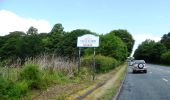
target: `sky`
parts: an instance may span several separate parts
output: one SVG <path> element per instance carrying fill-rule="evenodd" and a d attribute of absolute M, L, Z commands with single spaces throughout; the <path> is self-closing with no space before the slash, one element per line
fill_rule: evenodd
<path fill-rule="evenodd" d="M 54 24 L 61 23 L 63 26 L 65 31 L 71 31 L 77 29 L 86 29 L 90 30 L 99 34 L 104 34 L 108 33 L 113 30 L 121 29 L 125 29 L 129 31 L 133 36 L 135 40 L 135 44 L 134 49 L 135 50 L 139 44 L 143 41 L 147 39 L 151 39 L 157 41 L 159 41 L 164 34 L 170 33 L 170 12 L 169 14 L 170 9 L 169 4 L 170 4 L 170 0 L 0 0 L 0 36 L 4 36 L 10 32 L 17 31 L 22 31 L 26 32 L 31 25 L 37 28 L 39 33 L 44 32 L 50 32 Z"/>

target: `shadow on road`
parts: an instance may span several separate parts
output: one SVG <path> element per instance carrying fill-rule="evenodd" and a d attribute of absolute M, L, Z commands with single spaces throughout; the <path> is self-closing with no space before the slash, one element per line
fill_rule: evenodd
<path fill-rule="evenodd" d="M 148 74 L 146 73 L 145 73 L 141 71 L 139 72 L 134 72 L 136 73 L 130 72 L 126 72 L 129 74 Z"/>

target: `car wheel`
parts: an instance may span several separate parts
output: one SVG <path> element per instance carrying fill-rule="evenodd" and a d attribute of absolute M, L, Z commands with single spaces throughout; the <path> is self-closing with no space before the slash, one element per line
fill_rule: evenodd
<path fill-rule="evenodd" d="M 138 64 L 138 68 L 141 69 L 145 66 L 142 64 Z"/>

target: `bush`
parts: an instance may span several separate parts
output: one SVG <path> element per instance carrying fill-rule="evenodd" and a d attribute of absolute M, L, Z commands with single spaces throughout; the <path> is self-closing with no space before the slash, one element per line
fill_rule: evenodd
<path fill-rule="evenodd" d="M 95 57 L 96 61 L 95 59 L 96 67 L 95 65 L 96 69 L 97 74 L 98 73 L 102 72 L 106 72 L 110 70 L 115 68 L 118 64 L 117 60 L 111 57 L 101 56 L 103 55 L 98 55 Z M 87 56 L 83 58 L 82 63 L 83 66 L 93 66 L 93 56 L 91 55 L 92 56 Z"/>
<path fill-rule="evenodd" d="M 161 55 L 161 61 L 166 64 L 170 64 L 170 50 L 166 52 Z"/>
<path fill-rule="evenodd" d="M 10 98 L 19 98 L 27 93 L 28 89 L 29 89 L 28 86 L 28 82 L 24 80 L 25 81 L 20 81 L 15 84 L 10 90 L 8 94 L 9 94 Z"/>
<path fill-rule="evenodd" d="M 43 84 L 42 84 L 41 80 L 42 81 L 41 75 L 42 75 L 41 71 L 39 70 L 39 66 L 35 64 L 26 64 L 21 72 L 19 76 L 19 80 L 27 80 L 28 84 L 31 89 L 41 89 Z"/>

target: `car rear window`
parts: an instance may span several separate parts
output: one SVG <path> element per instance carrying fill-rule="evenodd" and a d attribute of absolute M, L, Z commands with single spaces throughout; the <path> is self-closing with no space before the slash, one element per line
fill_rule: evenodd
<path fill-rule="evenodd" d="M 136 60 L 133 62 L 138 63 L 145 63 L 145 61 L 143 60 Z"/>

